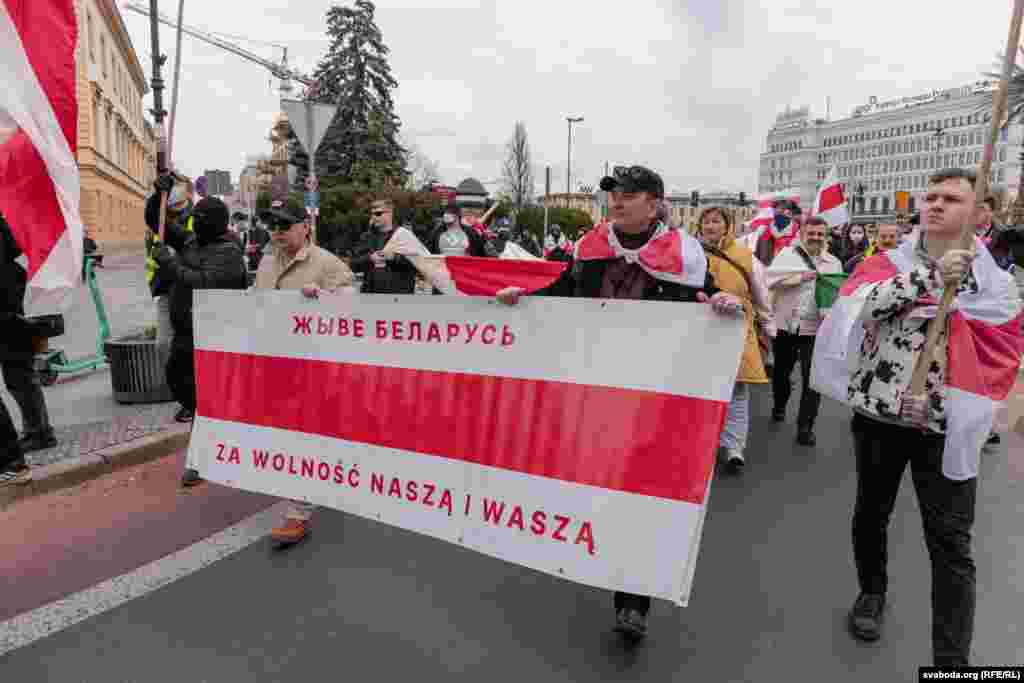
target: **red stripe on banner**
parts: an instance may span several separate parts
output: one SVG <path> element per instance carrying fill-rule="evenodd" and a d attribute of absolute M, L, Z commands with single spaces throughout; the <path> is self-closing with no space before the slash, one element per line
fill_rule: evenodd
<path fill-rule="evenodd" d="M 64 135 L 74 156 L 77 149 L 77 119 L 78 111 L 75 76 L 75 50 L 77 30 L 73 0 L 30 1 L 26 0 L 2 0 L 24 46 L 24 51 L 39 83 L 56 116 L 61 131 L 43 131 Z M 66 228 L 51 176 L 44 161 L 27 135 L 20 130 L 0 148 L 0 210 L 5 214 L 16 240 L 29 261 L 28 274 L 30 280 L 43 264 Z M 16 45 L 0 45 L 0 53 L 21 49 Z M 13 97 L 13 92 L 0 93 L 0 108 L 5 97 Z"/>
<path fill-rule="evenodd" d="M 195 350 L 199 415 L 213 419 L 294 431 L 425 454 L 596 487 L 698 504 L 703 503 L 727 406 L 722 402 L 645 391 L 534 380 Z"/>
<path fill-rule="evenodd" d="M 819 212 L 824 212 L 837 207 L 843 204 L 845 200 L 841 185 L 835 184 L 822 189 L 820 194 L 819 205 Z"/>
<path fill-rule="evenodd" d="M 445 257 L 445 264 L 458 291 L 466 295 L 493 296 L 503 289 L 510 287 L 520 287 L 531 293 L 541 290 L 555 282 L 566 268 L 567 263 L 525 259 L 503 259 L 457 256 Z"/>
<path fill-rule="evenodd" d="M 951 313 L 948 352 L 948 385 L 976 395 L 988 397 L 996 401 L 1005 400 L 1016 383 L 1024 347 L 1020 326 L 1024 323 L 1024 314 L 1002 325 L 997 326 L 964 317 L 960 311 Z"/>

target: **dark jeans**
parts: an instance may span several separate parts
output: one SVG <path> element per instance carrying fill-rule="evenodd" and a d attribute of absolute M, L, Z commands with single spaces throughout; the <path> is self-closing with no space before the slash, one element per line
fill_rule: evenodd
<path fill-rule="evenodd" d="M 635 609 L 645 616 L 648 614 L 651 604 L 651 598 L 648 596 L 642 596 L 624 592 L 615 592 L 614 597 L 614 606 L 616 611 L 623 609 Z"/>
<path fill-rule="evenodd" d="M 194 360 L 194 351 L 192 339 L 182 340 L 175 338 L 172 342 L 166 369 L 167 383 L 176 401 L 184 407 L 194 413 L 196 408 L 196 390 Z"/>
<path fill-rule="evenodd" d="M 977 480 L 956 481 L 946 478 L 941 471 L 944 436 L 922 432 L 916 429 L 887 424 L 857 414 L 852 422 L 857 466 L 857 495 L 852 527 L 853 549 L 861 591 L 885 595 L 887 588 L 887 527 L 904 471 L 909 462 L 922 519 L 925 539 L 931 562 L 932 639 L 934 665 L 967 665 L 972 640 L 976 597 L 975 565 L 971 555 L 971 530 L 974 520 Z"/>
<path fill-rule="evenodd" d="M 774 366 L 772 378 L 774 409 L 784 413 L 792 392 L 791 374 L 798 361 L 801 367 L 802 387 L 797 425 L 799 430 L 812 431 L 819 411 L 820 401 L 820 394 L 810 387 L 810 378 L 811 366 L 814 349 L 815 337 L 808 335 L 796 335 L 780 330 L 773 342 Z"/>
<path fill-rule="evenodd" d="M 5 384 L 18 405 L 22 415 L 24 436 L 33 436 L 37 435 L 45 437 L 52 435 L 53 431 L 50 421 L 40 378 L 33 368 L 32 354 L 8 353 L 0 361 Z"/>
<path fill-rule="evenodd" d="M 0 399 L 0 470 L 4 470 L 10 467 L 16 467 L 24 465 L 24 457 L 18 441 L 18 434 L 10 414 L 4 402 Z"/>

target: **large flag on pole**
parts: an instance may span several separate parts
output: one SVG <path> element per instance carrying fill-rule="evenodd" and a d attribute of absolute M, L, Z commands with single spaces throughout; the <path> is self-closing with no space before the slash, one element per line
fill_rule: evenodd
<path fill-rule="evenodd" d="M 980 451 L 991 432 L 998 404 L 1006 399 L 1016 381 L 1024 348 L 1021 328 L 1024 321 L 1024 308 L 1013 277 L 999 268 L 979 239 L 973 270 L 979 290 L 958 294 L 948 325 L 945 413 L 947 424 L 943 463 L 943 474 L 954 480 L 968 479 L 977 475 Z M 851 377 L 858 364 L 861 346 L 867 330 L 860 317 L 867 299 L 877 283 L 912 271 L 919 232 L 899 246 L 865 260 L 840 290 L 840 295 L 818 332 L 812 367 L 812 387 L 833 399 L 846 403 Z M 915 314 L 933 318 L 937 302 L 929 300 L 917 302 Z"/>
<path fill-rule="evenodd" d="M 830 227 L 849 223 L 850 219 L 846 198 L 843 187 L 838 178 L 838 171 L 836 165 L 833 165 L 826 179 L 816 195 L 812 215 L 820 217 L 827 221 Z"/>
<path fill-rule="evenodd" d="M 55 312 L 62 308 L 66 296 L 81 280 L 83 229 L 79 211 L 80 181 L 76 157 L 77 145 L 76 49 L 77 27 L 73 0 L 0 0 L 0 208 L 26 258 L 29 283 L 26 305 L 30 313 Z"/>
<path fill-rule="evenodd" d="M 458 256 L 444 256 L 431 254 L 414 233 L 400 226 L 380 251 L 386 257 L 401 255 L 410 261 L 423 278 L 443 293 L 485 296 L 492 296 L 505 287 L 519 286 L 531 294 L 554 283 L 566 268 L 567 263 L 546 261 L 536 258 L 509 241 L 499 259 Z"/>

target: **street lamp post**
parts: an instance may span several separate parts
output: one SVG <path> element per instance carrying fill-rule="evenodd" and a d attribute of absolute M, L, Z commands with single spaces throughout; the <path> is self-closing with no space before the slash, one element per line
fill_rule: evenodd
<path fill-rule="evenodd" d="M 572 125 L 583 121 L 584 117 L 573 117 L 566 117 L 568 124 L 568 142 L 567 165 L 567 195 L 571 193 L 571 157 L 572 135 Z"/>

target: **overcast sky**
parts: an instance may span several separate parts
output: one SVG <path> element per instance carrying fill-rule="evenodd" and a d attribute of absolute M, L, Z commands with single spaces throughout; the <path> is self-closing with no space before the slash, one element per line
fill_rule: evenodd
<path fill-rule="evenodd" d="M 395 97 L 404 135 L 440 165 L 443 181 L 453 185 L 471 174 L 485 183 L 499 178 L 505 144 L 517 120 L 525 121 L 536 166 L 552 165 L 553 190 L 565 191 L 568 114 L 586 118 L 574 126 L 573 185 L 598 181 L 606 163 L 643 163 L 662 173 L 668 190 L 756 190 L 758 157 L 775 115 L 787 106 L 811 105 L 813 115 L 824 116 L 827 96 L 831 97 L 833 118 L 843 117 L 874 94 L 881 100 L 977 81 L 1004 47 L 1012 2 L 996 0 L 942 6 L 930 0 L 637 0 L 604 3 L 567 0 L 379 0 L 376 19 L 391 53 L 392 72 L 399 84 Z M 270 152 L 267 132 L 278 107 L 277 84 L 262 67 L 185 35 L 175 158 L 179 167 L 194 175 L 208 168 L 228 169 L 236 181 L 246 154 Z M 223 2 L 185 0 L 185 23 L 215 32 L 286 44 L 293 65 L 309 73 L 326 50 L 325 12 L 332 3 L 321 0 L 254 0 Z M 125 10 L 124 18 L 145 70 L 150 76 L 148 19 Z M 168 57 L 165 78 L 173 65 L 174 31 L 164 26 L 161 49 Z M 249 50 L 275 60 L 281 53 L 271 46 L 238 42 Z M 178 2 L 161 0 L 161 11 L 176 14 Z"/>

